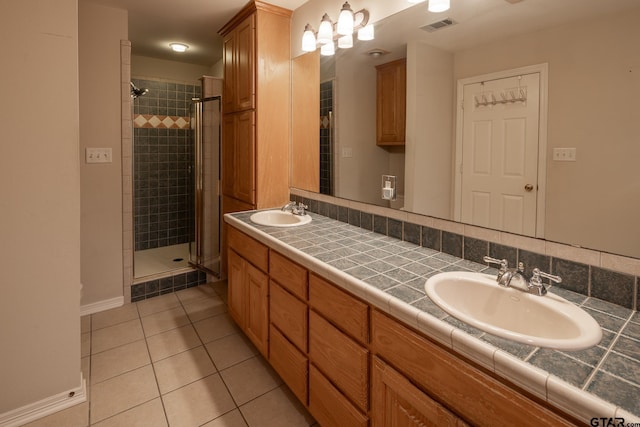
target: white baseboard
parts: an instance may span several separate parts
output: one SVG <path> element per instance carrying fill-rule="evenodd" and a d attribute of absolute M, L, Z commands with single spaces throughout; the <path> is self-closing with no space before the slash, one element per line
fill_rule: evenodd
<path fill-rule="evenodd" d="M 67 391 L 24 406 L 10 411 L 0 415 L 0 427 L 17 427 L 78 404 L 85 402 L 87 399 L 86 386 L 86 382 L 81 372 L 80 377 L 80 387 Z"/>
<path fill-rule="evenodd" d="M 114 298 L 97 302 L 84 305 L 80 307 L 80 315 L 83 316 L 92 314 L 96 313 L 110 309 L 120 307 L 124 305 L 124 296 L 120 296 L 115 298 Z"/>

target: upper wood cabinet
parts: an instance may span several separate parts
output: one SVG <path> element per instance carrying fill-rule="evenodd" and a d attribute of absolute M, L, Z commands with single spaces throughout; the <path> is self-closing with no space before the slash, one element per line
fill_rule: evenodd
<path fill-rule="evenodd" d="M 377 72 L 377 114 L 376 118 L 377 134 L 377 145 L 382 146 L 405 146 L 406 109 L 406 57 L 389 63 L 376 66 Z"/>
<path fill-rule="evenodd" d="M 281 206 L 289 200 L 289 144 L 291 123 L 290 114 L 291 92 L 290 27 L 291 11 L 256 0 L 252 0 L 219 31 L 224 41 L 224 75 L 222 137 L 222 162 L 221 166 L 223 203 L 223 213 L 233 212 L 238 206 L 253 209 Z"/>

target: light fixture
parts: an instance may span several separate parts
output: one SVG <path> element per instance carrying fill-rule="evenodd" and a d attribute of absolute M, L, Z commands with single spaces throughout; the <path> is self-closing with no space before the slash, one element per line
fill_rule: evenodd
<path fill-rule="evenodd" d="M 354 31 L 354 14 L 348 2 L 345 2 L 340 12 L 336 30 L 337 34 L 345 36 L 348 35 L 352 35 Z"/>
<path fill-rule="evenodd" d="M 450 0 L 429 0 L 428 5 L 428 11 L 436 13 L 443 12 L 449 9 L 450 7 Z"/>
<path fill-rule="evenodd" d="M 325 13 L 320 24 L 317 37 L 317 43 L 323 45 L 333 40 L 333 25 L 331 20 L 328 15 Z"/>
<path fill-rule="evenodd" d="M 420 3 L 425 1 L 427 0 L 408 0 L 409 3 L 415 4 Z"/>
<path fill-rule="evenodd" d="M 302 39 L 302 50 L 305 52 L 312 52 L 316 50 L 316 38 L 312 28 L 310 24 L 306 24 Z"/>
<path fill-rule="evenodd" d="M 357 31 L 358 40 L 374 40 L 374 30 L 372 24 L 368 24 L 369 18 L 369 13 L 365 8 L 354 12 L 348 2 L 344 3 L 339 15 L 338 22 L 334 25 L 328 14 L 324 13 L 317 33 L 314 33 L 313 27 L 307 23 L 303 33 L 301 45 L 302 51 L 307 52 L 313 52 L 320 45 L 322 55 L 334 55 L 336 46 L 334 42 L 338 41 L 338 48 L 349 48 L 353 47 L 353 33 Z"/>
<path fill-rule="evenodd" d="M 358 40 L 366 41 L 375 39 L 374 38 L 374 28 L 373 24 L 369 24 L 358 30 L 357 35 Z"/>
<path fill-rule="evenodd" d="M 353 35 L 351 34 L 347 34 L 349 35 L 344 35 L 339 38 L 338 41 L 338 47 L 343 49 L 345 48 L 349 48 L 353 47 Z"/>
<path fill-rule="evenodd" d="M 189 47 L 188 45 L 181 43 L 170 43 L 169 45 L 173 51 L 178 52 L 185 52 Z"/>
<path fill-rule="evenodd" d="M 326 56 L 330 56 L 335 54 L 335 45 L 333 41 L 333 40 L 328 43 L 322 45 L 320 49 L 320 51 L 321 55 Z"/>

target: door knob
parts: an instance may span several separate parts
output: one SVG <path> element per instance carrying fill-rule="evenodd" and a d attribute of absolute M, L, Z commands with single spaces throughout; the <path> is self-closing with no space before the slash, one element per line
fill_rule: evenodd
<path fill-rule="evenodd" d="M 534 186 L 530 184 L 526 184 L 524 188 L 527 192 L 531 192 L 533 190 Z"/>

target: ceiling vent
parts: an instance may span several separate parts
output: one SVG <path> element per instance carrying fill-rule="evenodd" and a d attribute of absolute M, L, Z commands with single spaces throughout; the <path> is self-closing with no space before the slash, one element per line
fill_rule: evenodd
<path fill-rule="evenodd" d="M 458 23 L 450 18 L 446 18 L 441 20 L 419 28 L 421 29 L 428 32 L 434 32 L 453 25 L 454 25 Z"/>

